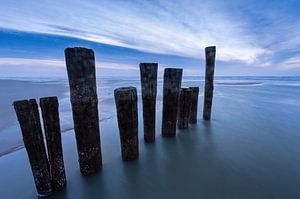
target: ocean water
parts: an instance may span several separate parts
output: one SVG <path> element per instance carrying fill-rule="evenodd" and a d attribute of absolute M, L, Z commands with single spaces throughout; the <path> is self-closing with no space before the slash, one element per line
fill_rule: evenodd
<path fill-rule="evenodd" d="M 177 138 L 161 138 L 162 78 L 158 80 L 156 143 L 147 145 L 143 140 L 142 113 L 139 78 L 125 78 L 99 77 L 98 82 L 98 90 L 100 117 L 102 153 L 103 157 L 103 170 L 93 177 L 86 178 L 80 175 L 77 158 L 68 88 L 67 81 L 63 79 L 43 80 L 9 80 L 10 89 L 34 88 L 35 92 L 31 95 L 37 99 L 40 95 L 58 95 L 60 102 L 60 116 L 63 135 L 63 145 L 68 184 L 66 190 L 53 196 L 55 198 L 203 198 L 300 198 L 300 77 L 216 77 L 212 114 L 212 119 L 209 123 L 202 120 L 203 97 L 203 77 L 183 77 L 182 87 L 195 86 L 200 86 L 198 118 L 198 124 L 190 126 L 188 130 L 177 130 Z M 123 162 L 121 158 L 118 131 L 113 94 L 113 89 L 122 86 L 136 86 L 139 94 L 139 131 L 140 153 L 139 160 L 132 162 Z M 31 198 L 35 196 L 35 189 L 26 153 L 24 149 L 11 153 L 12 149 L 6 146 L 6 151 L 0 159 L 0 194 L 6 198 Z M 6 110 L 6 105 L 2 104 L 6 114 L 12 117 L 5 117 L 1 110 L 0 140 L 12 146 L 16 143 L 11 140 L 17 140 L 21 149 L 20 132 L 12 107 Z M 3 96 L 8 102 L 20 97 L 29 97 L 21 93 L 8 95 Z M 3 84 L 6 80 L 0 80 L 0 89 Z"/>

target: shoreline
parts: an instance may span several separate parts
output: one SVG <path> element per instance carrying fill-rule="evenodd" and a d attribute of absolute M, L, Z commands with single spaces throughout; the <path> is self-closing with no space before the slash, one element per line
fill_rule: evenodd
<path fill-rule="evenodd" d="M 4 156 L 8 155 L 17 151 L 24 148 L 24 145 L 22 140 L 22 143 L 15 145 L 10 148 L 6 150 L 0 151 L 0 158 Z M 61 132 L 62 134 L 69 133 L 75 129 L 73 128 L 66 128 L 68 129 L 61 130 Z M 102 122 L 112 119 L 113 116 L 112 116 L 99 120 L 99 122 Z M 20 133 L 21 135 L 21 132 Z"/>
<path fill-rule="evenodd" d="M 30 81 L 14 80 L 4 80 L 0 79 L 0 93 L 2 93 L 0 104 L 1 115 L 0 130 L 0 158 L 7 155 L 19 150 L 23 147 L 23 140 L 21 132 L 17 118 L 12 104 L 14 101 L 26 99 L 35 99 L 38 101 L 39 98 L 49 96 L 57 96 L 61 102 L 63 99 L 67 97 L 67 85 L 59 81 L 50 83 L 49 81 L 45 82 Z"/>

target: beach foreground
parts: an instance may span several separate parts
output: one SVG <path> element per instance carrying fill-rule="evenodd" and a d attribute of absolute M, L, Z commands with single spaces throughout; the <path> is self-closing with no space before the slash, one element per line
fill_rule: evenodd
<path fill-rule="evenodd" d="M 285 80 L 257 78 L 251 79 L 217 81 L 215 91 L 212 119 L 209 123 L 202 121 L 203 93 L 203 81 L 198 79 L 185 79 L 182 86 L 200 86 L 198 125 L 191 125 L 188 130 L 178 131 L 177 138 L 161 138 L 161 96 L 158 96 L 157 113 L 156 142 L 149 145 L 143 141 L 141 99 L 139 97 L 139 133 L 140 155 L 138 160 L 133 162 L 123 162 L 121 158 L 119 138 L 114 104 L 112 100 L 105 104 L 105 110 L 111 110 L 111 118 L 101 121 L 101 140 L 103 160 L 103 169 L 96 175 L 89 177 L 82 176 L 79 170 L 74 132 L 70 130 L 63 133 L 62 137 L 67 180 L 67 187 L 63 192 L 55 194 L 50 198 L 202 198 L 300 198 L 300 192 L 300 150 L 299 146 L 300 142 L 300 104 L 299 100 L 300 92 L 299 80 Z M 37 196 L 25 149 L 0 157 L 0 192 L 2 198 L 33 198 Z M 138 85 L 138 81 L 123 81 L 121 84 Z"/>

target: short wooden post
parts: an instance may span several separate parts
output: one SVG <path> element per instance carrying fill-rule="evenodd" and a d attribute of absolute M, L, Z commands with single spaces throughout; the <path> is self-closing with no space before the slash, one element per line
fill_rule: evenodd
<path fill-rule="evenodd" d="M 156 106 L 157 84 L 157 74 L 158 64 L 156 63 L 142 63 L 138 66 L 140 66 L 140 73 L 142 92 L 143 113 L 144 135 L 144 140 L 147 142 L 154 142 L 155 140 L 155 126 Z"/>
<path fill-rule="evenodd" d="M 79 160 L 80 168 L 82 175 L 89 175 L 95 173 L 102 168 L 102 161 L 100 141 L 99 116 L 98 113 L 98 104 L 95 69 L 95 59 L 93 50 L 79 47 L 67 48 L 65 52 L 66 63 L 70 88 L 71 100 L 74 124 Z"/>
<path fill-rule="evenodd" d="M 46 97 L 40 99 L 40 105 L 42 113 L 44 130 L 46 138 L 48 155 L 49 159 L 51 175 L 52 179 L 52 185 L 55 192 L 62 190 L 66 185 L 66 179 L 62 148 L 61 137 L 61 133 L 59 115 L 59 111 L 58 109 L 59 105 L 57 97 Z"/>
<path fill-rule="evenodd" d="M 172 137 L 176 136 L 176 130 L 177 114 L 178 110 L 179 94 L 181 86 L 182 76 L 182 69 L 172 68 L 166 68 L 164 71 L 163 95 L 163 103 L 162 124 L 162 136 L 167 137 Z"/>
<path fill-rule="evenodd" d="M 192 90 L 191 99 L 191 105 L 190 112 L 189 123 L 192 124 L 196 124 L 197 122 L 198 105 L 199 88 L 200 87 L 188 87 Z"/>
<path fill-rule="evenodd" d="M 114 94 L 117 112 L 118 123 L 121 145 L 121 152 L 123 160 L 128 161 L 137 159 L 139 154 L 138 145 L 138 123 L 137 100 L 137 91 L 135 87 L 123 87 L 114 90 Z"/>
<path fill-rule="evenodd" d="M 215 46 L 205 47 L 206 60 L 206 64 L 205 83 L 204 104 L 203 115 L 203 119 L 206 120 L 210 120 L 211 118 L 211 112 L 213 96 L 214 82 L 214 72 L 215 64 L 216 48 Z"/>
<path fill-rule="evenodd" d="M 38 107 L 35 99 L 26 100 L 16 101 L 13 103 L 14 107 L 20 126 L 22 133 L 24 143 L 27 153 L 31 167 L 37 191 L 38 196 L 42 197 L 51 195 L 53 191 L 52 190 L 51 179 L 48 160 L 44 143 L 43 137 L 39 115 Z"/>
<path fill-rule="evenodd" d="M 179 129 L 184 129 L 188 128 L 189 119 L 191 104 L 191 100 L 192 90 L 188 88 L 182 88 L 180 92 L 179 103 L 178 118 L 177 125 Z"/>

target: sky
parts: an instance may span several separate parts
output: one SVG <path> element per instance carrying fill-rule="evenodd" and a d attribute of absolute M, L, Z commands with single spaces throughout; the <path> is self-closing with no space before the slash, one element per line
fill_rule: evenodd
<path fill-rule="evenodd" d="M 217 50 L 216 61 L 216 76 L 239 76 L 300 75 L 300 0 L 182 0 L 178 1 L 162 0 L 49 0 L 0 0 L 0 77 L 28 77 L 34 76 L 41 77 L 66 77 L 64 54 L 64 48 L 78 46 L 91 48 L 95 51 L 96 59 L 97 75 L 104 76 L 135 76 L 139 74 L 138 66 L 139 62 L 158 62 L 161 75 L 164 67 L 178 67 L 184 69 L 184 75 L 191 75 L 204 76 L 205 59 L 204 48 L 208 46 L 216 46 Z"/>

